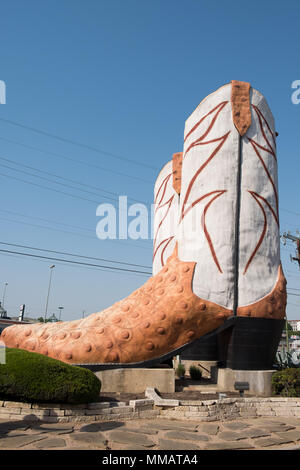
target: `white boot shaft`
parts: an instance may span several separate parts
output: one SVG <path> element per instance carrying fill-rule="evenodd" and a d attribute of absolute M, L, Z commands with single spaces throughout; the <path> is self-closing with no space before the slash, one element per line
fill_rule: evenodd
<path fill-rule="evenodd" d="M 280 262 L 279 241 L 277 173 L 274 120 L 264 97 L 256 90 L 250 89 L 251 125 L 242 137 L 234 124 L 231 99 L 232 93 L 232 84 L 227 84 L 203 100 L 186 122 L 185 131 L 179 216 L 178 251 L 179 259 L 185 261 L 197 261 L 193 281 L 193 292 L 198 296 L 216 303 L 232 310 L 237 302 L 239 306 L 249 305 L 270 293 L 276 283 Z"/>

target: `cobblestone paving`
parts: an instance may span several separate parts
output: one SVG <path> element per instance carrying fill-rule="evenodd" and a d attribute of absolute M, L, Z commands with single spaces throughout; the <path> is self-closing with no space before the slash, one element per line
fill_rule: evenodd
<path fill-rule="evenodd" d="M 23 422 L 6 422 L 0 419 L 0 449 L 72 450 L 89 450 L 93 449 L 102 450 L 138 450 L 143 449 L 148 451 L 155 450 L 215 450 L 234 449 L 238 450 L 247 449 L 289 449 L 297 447 L 300 449 L 300 418 L 285 417 L 268 419 L 264 418 L 241 419 L 232 421 L 201 422 L 182 420 L 148 419 L 107 422 L 47 424 L 27 424 Z"/>

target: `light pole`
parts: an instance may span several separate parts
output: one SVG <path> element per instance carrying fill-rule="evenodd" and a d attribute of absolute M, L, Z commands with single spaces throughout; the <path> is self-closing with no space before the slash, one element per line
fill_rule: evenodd
<path fill-rule="evenodd" d="M 4 303 L 5 299 L 6 289 L 8 284 L 7 281 L 4 285 L 3 297 L 2 302 L 2 307 L 4 307 Z"/>
<path fill-rule="evenodd" d="M 286 317 L 286 347 L 288 354 L 289 352 L 289 334 L 288 325 L 288 321 Z"/>
<path fill-rule="evenodd" d="M 47 314 L 48 308 L 48 304 L 50 291 L 52 278 L 52 272 L 54 267 L 55 269 L 55 265 L 51 265 L 50 268 L 50 275 L 48 289 L 46 304 L 45 311 L 44 321 L 46 321 Z"/>
<path fill-rule="evenodd" d="M 62 310 L 65 308 L 63 306 L 59 306 L 61 307 L 58 307 L 59 311 L 59 321 L 61 321 Z"/>

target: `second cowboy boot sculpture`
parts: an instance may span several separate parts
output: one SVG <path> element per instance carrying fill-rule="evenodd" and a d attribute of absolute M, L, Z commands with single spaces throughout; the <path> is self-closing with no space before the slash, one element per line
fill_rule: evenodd
<path fill-rule="evenodd" d="M 188 119 L 185 128 L 183 154 L 175 157 L 172 164 L 167 164 L 162 171 L 155 188 L 157 209 L 154 231 L 154 276 L 129 296 L 102 312 L 93 314 L 85 319 L 49 325 L 12 326 L 4 330 L 1 336 L 7 347 L 15 347 L 37 352 L 71 363 L 102 363 L 129 364 L 160 359 L 168 354 L 175 354 L 198 339 L 230 322 L 230 318 L 246 317 L 250 320 L 269 319 L 274 324 L 285 317 L 286 297 L 286 283 L 280 263 L 276 144 L 274 120 L 264 97 L 247 83 L 232 81 L 204 99 Z M 160 232 L 167 218 L 166 211 L 178 216 L 174 232 L 166 230 L 166 236 Z"/>

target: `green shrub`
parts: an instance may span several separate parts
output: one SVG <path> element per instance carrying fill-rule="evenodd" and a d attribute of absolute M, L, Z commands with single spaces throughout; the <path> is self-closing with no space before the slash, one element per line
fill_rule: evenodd
<path fill-rule="evenodd" d="M 18 349 L 14 349 L 6 348 L 6 364 L 0 364 L 0 399 L 27 402 L 64 403 L 86 403 L 93 402 L 98 400 L 101 387 L 101 382 L 92 372 L 86 369 L 71 365 L 65 363 L 43 355 Z"/>
<path fill-rule="evenodd" d="M 202 378 L 202 374 L 201 370 L 197 367 L 193 365 L 191 365 L 189 369 L 190 376 L 192 380 L 200 380 Z"/>
<path fill-rule="evenodd" d="M 179 363 L 176 369 L 176 373 L 177 377 L 182 378 L 180 377 L 184 377 L 186 370 L 184 365 L 180 363 Z"/>
<path fill-rule="evenodd" d="M 287 368 L 280 371 L 275 372 L 272 377 L 272 394 L 277 395 L 288 397 L 300 397 L 300 368 Z"/>

